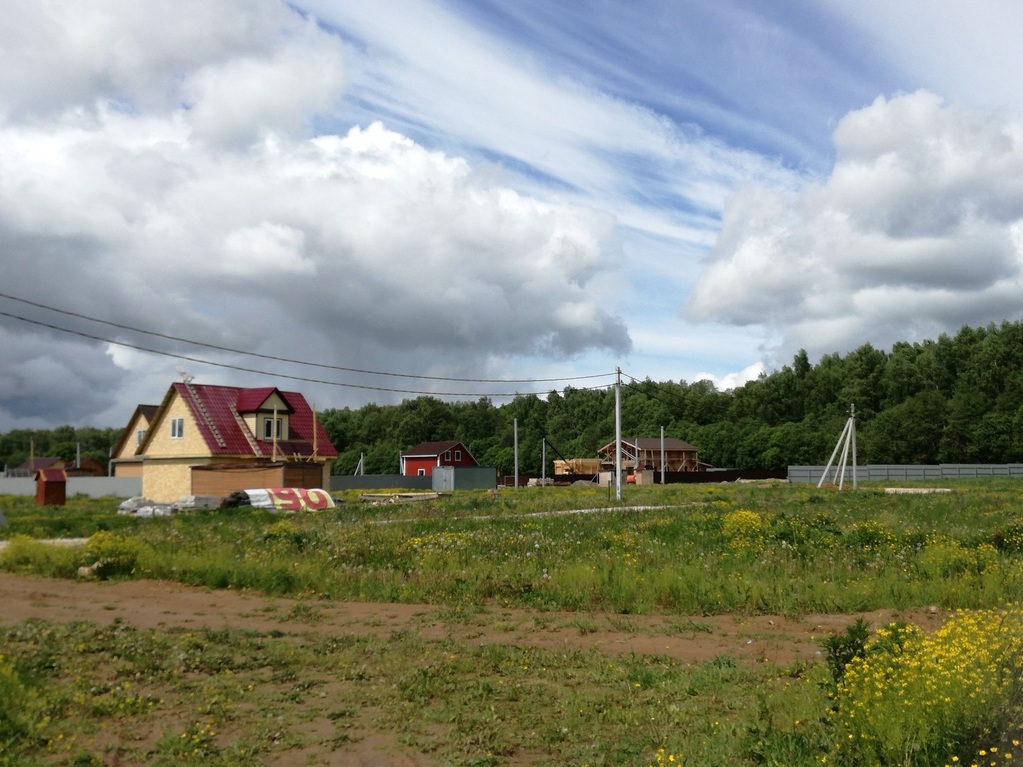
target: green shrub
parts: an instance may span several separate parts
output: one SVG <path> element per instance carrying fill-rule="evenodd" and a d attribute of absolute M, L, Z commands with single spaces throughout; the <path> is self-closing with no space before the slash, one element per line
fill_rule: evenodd
<path fill-rule="evenodd" d="M 37 697 L 33 691 L 25 685 L 14 668 L 8 663 L 4 657 L 0 655 L 0 757 L 32 735 L 39 710 Z"/>
<path fill-rule="evenodd" d="M 845 632 L 841 634 L 834 634 L 823 640 L 822 645 L 825 652 L 825 659 L 834 684 L 837 686 L 843 680 L 847 666 L 856 658 L 861 658 L 865 654 L 867 642 L 870 636 L 869 625 L 862 617 L 847 627 Z"/>
<path fill-rule="evenodd" d="M 93 571 L 97 577 L 104 578 L 132 574 L 136 568 L 143 550 L 143 546 L 140 541 L 134 538 L 126 538 L 104 530 L 91 535 L 85 545 L 85 555 L 89 563 L 94 567 Z"/>

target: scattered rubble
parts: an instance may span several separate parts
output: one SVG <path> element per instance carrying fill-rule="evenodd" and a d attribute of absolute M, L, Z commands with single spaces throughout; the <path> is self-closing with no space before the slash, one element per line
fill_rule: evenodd
<path fill-rule="evenodd" d="M 200 509 L 214 509 L 220 506 L 221 500 L 218 496 L 202 495 L 190 495 L 181 497 L 178 501 L 171 503 L 158 503 L 141 496 L 133 497 L 122 502 L 118 508 L 118 513 L 124 515 L 134 515 L 140 517 L 168 516 L 175 513 Z"/>

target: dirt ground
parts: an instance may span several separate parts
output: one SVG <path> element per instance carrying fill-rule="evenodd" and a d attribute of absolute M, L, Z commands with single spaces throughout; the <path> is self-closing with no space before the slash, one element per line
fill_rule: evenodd
<path fill-rule="evenodd" d="M 929 630 L 939 627 L 946 614 L 937 608 L 898 612 L 885 610 L 857 615 L 809 615 L 796 618 L 777 616 L 648 616 L 536 612 L 493 606 L 451 620 L 451 611 L 437 605 L 345 603 L 274 598 L 228 590 L 215 591 L 150 580 L 119 582 L 73 581 L 0 573 L 0 625 L 36 618 L 57 622 L 88 620 L 104 626 L 117 619 L 140 628 L 237 628 L 307 635 L 313 632 L 389 637 L 395 631 L 410 631 L 428 640 L 451 639 L 472 644 L 496 643 L 557 649 L 568 647 L 615 653 L 655 654 L 693 663 L 727 655 L 748 663 L 771 662 L 783 665 L 820 657 L 820 637 L 842 630 L 858 617 L 864 617 L 874 626 L 901 619 Z M 362 767 L 419 767 L 427 764 L 397 753 L 386 740 L 368 738 L 346 754 L 344 763 Z M 314 611 L 315 621 L 299 623 L 281 617 Z"/>
<path fill-rule="evenodd" d="M 410 630 L 429 640 L 449 638 L 478 644 L 500 643 L 551 648 L 568 646 L 614 652 L 661 655 L 689 662 L 709 660 L 720 655 L 754 661 L 770 661 L 781 665 L 818 656 L 820 637 L 842 630 L 859 616 L 867 619 L 874 627 L 899 619 L 929 630 L 939 627 L 945 615 L 936 608 L 914 611 L 882 610 L 854 615 L 758 616 L 612 616 L 601 614 L 543 613 L 545 628 L 538 627 L 532 611 L 495 606 L 486 608 L 471 620 L 446 620 L 443 609 L 432 604 L 303 602 L 316 608 L 316 623 L 294 627 L 294 632 L 350 633 L 386 637 L 398 630 Z M 212 591 L 169 582 L 142 580 L 117 583 L 61 580 L 0 573 L 0 621 L 7 624 L 31 618 L 62 622 L 86 620 L 105 625 L 117 619 L 140 628 L 199 627 L 289 631 L 277 615 L 288 614 L 300 600 L 275 598 L 228 590 Z"/>

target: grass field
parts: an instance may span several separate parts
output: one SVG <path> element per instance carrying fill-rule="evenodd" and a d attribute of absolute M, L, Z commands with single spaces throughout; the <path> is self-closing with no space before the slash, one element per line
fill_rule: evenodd
<path fill-rule="evenodd" d="M 693 664 L 654 655 L 612 655 L 588 648 L 556 651 L 514 643 L 427 640 L 414 628 L 375 638 L 343 633 L 187 629 L 24 622 L 3 626 L 0 648 L 1 759 L 18 764 L 200 764 L 330 763 L 354 742 L 381 733 L 423 765 L 609 765 L 1010 764 L 1023 758 L 1015 745 L 1023 669 L 1018 604 L 1023 596 L 1023 516 L 1019 481 L 990 479 L 949 483 L 952 493 L 891 495 L 871 486 L 855 492 L 800 486 L 747 484 L 629 488 L 623 507 L 613 504 L 605 489 L 525 488 L 489 496 L 470 492 L 423 503 L 371 506 L 349 496 L 332 512 L 284 516 L 244 509 L 143 520 L 116 515 L 116 501 L 72 499 L 65 508 L 35 508 L 32 499 L 0 498 L 8 522 L 0 569 L 74 579 L 83 565 L 106 579 L 157 578 L 201 586 L 298 597 L 292 622 L 315 625 L 315 604 L 330 601 L 431 603 L 459 621 L 496 607 L 528 611 L 540 628 L 551 611 L 576 612 L 581 635 L 601 616 L 611 621 L 644 615 L 678 616 L 696 627 L 701 616 L 848 614 L 884 608 L 961 610 L 932 636 L 903 625 L 870 634 L 850 627 L 821 644 L 819 662 L 747 663 L 726 654 Z M 54 537 L 88 537 L 82 547 L 52 547 L 37 541 Z"/>

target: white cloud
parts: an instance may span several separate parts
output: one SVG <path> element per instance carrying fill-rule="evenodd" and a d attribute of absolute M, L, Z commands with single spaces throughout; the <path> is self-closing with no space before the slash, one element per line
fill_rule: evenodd
<path fill-rule="evenodd" d="M 282 38 L 302 37 L 308 24 L 282 4 L 273 0 L 150 0 L 142 4 L 131 0 L 51 0 L 45 3 L 8 0 L 2 3 L 4 23 L 0 28 L 0 113 L 31 119 L 44 119 L 77 107 L 90 108 L 100 100 L 114 98 L 132 110 L 178 104 L 181 72 L 260 53 Z"/>
<path fill-rule="evenodd" d="M 186 79 L 183 90 L 189 102 L 188 120 L 198 137 L 215 144 L 246 145 L 267 131 L 280 130 L 290 133 L 298 132 L 310 115 L 330 111 L 341 91 L 343 63 L 339 44 L 311 28 L 307 34 L 268 55 L 238 58 L 205 66 Z"/>
<path fill-rule="evenodd" d="M 273 3 L 238 21 L 224 47 L 198 45 L 192 59 L 157 41 L 137 83 L 127 73 L 147 50 L 136 40 L 122 58 L 101 52 L 137 31 L 138 14 L 127 10 L 119 27 L 113 4 L 97 19 L 73 4 L 54 3 L 46 21 L 57 60 L 86 66 L 75 87 L 29 109 L 28 84 L 7 82 L 0 98 L 0 200 L 0 240 L 10 272 L 4 292 L 126 325 L 263 353 L 370 369 L 486 377 L 490 368 L 503 370 L 507 359 L 531 354 L 563 360 L 597 349 L 625 352 L 631 342 L 610 290 L 620 251 L 613 217 L 586 206 L 525 195 L 459 157 L 427 148 L 377 122 L 339 135 L 313 135 L 307 120 L 334 107 L 342 69 L 337 39 Z M 65 341 L 58 343 L 68 368 L 59 397 L 78 405 L 83 420 L 117 399 L 119 366 L 152 379 L 152 399 L 159 398 L 181 364 L 204 380 L 224 376 L 175 359 L 153 358 L 152 371 L 141 370 L 137 351 L 102 352 L 103 345 Z M 6 355 L 22 383 L 0 396 L 0 409 L 47 411 L 48 398 L 25 399 L 13 392 L 30 386 L 39 364 Z M 168 342 L 64 317 L 55 323 L 149 347 L 167 348 Z M 23 335 L 39 345 L 56 348 L 61 335 L 36 327 Z M 225 22 L 236 6 L 230 2 L 205 11 L 207 20 Z M 166 93 L 186 95 L 186 103 L 151 98 L 157 80 Z M 175 353 L 209 358 L 211 353 L 176 344 Z M 321 406 L 346 399 L 340 391 L 326 389 Z M 182 45 L 191 39 L 172 24 L 167 34 Z M 84 398 L 78 390 L 101 378 L 105 384 Z M 168 7 L 154 2 L 154 24 Z M 247 367 L 276 367 L 243 359 Z M 281 371 L 309 376 L 309 369 Z"/>
<path fill-rule="evenodd" d="M 838 158 L 830 177 L 791 196 L 762 189 L 745 190 L 728 207 L 717 246 L 686 308 L 692 316 L 744 324 L 765 323 L 780 335 L 781 357 L 802 346 L 817 354 L 849 350 L 869 341 L 884 346 L 899 340 L 918 340 L 968 324 L 980 324 L 1020 316 L 1019 289 L 1023 283 L 1019 232 L 1023 215 L 1023 127 L 1004 116 L 944 105 L 935 95 L 922 91 L 877 101 L 844 117 L 834 132 Z"/>
<path fill-rule="evenodd" d="M 735 373 L 720 375 L 709 373 L 698 373 L 694 376 L 693 381 L 710 381 L 718 391 L 729 391 L 739 387 L 748 382 L 756 379 L 766 372 L 764 364 L 760 362 L 756 362 Z"/>

